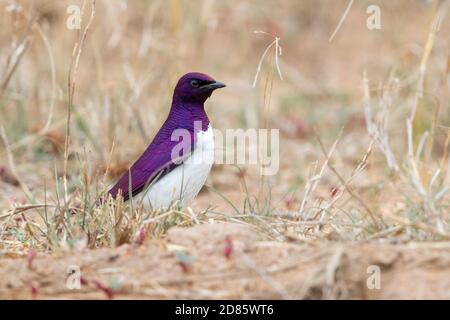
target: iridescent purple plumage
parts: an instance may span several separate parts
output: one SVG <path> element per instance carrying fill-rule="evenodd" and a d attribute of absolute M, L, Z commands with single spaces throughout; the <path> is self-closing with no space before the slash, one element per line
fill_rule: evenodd
<path fill-rule="evenodd" d="M 209 120 L 204 109 L 204 103 L 210 96 L 214 90 L 225 86 L 223 83 L 217 82 L 209 76 L 201 73 L 194 72 L 187 74 L 180 78 L 174 90 L 172 105 L 168 117 L 156 135 L 154 139 L 142 155 L 108 192 L 114 199 L 120 192 L 125 200 L 140 193 L 147 186 L 153 183 L 155 179 L 161 179 L 175 168 L 182 163 L 176 159 L 172 159 L 172 152 L 173 148 L 181 143 L 185 143 L 185 145 L 180 153 L 181 158 L 187 158 L 195 146 L 196 131 L 200 130 L 204 131 L 208 128 Z M 190 136 L 189 141 L 182 141 L 181 138 L 173 141 L 172 134 L 177 129 L 186 129 Z M 193 122 L 201 122 L 201 128 L 197 128 Z"/>

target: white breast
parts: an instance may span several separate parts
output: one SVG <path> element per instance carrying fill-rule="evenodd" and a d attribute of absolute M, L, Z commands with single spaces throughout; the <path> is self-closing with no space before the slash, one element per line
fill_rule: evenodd
<path fill-rule="evenodd" d="M 214 160 L 214 139 L 212 126 L 209 124 L 207 131 L 201 131 L 197 133 L 196 142 L 194 149 L 191 155 L 180 165 L 151 185 L 148 189 L 143 192 L 142 199 L 145 210 L 166 210 L 176 202 L 182 207 L 189 205 L 199 192 L 206 181 Z"/>

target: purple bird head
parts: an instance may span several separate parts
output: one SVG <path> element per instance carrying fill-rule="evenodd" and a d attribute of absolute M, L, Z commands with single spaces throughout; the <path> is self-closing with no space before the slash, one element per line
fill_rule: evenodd
<path fill-rule="evenodd" d="M 216 81 L 211 77 L 205 74 L 196 72 L 192 72 L 184 75 L 180 78 L 175 88 L 174 93 L 173 100 L 179 102 L 194 104 L 203 104 L 211 95 L 214 90 L 225 87 L 226 85 L 220 82 Z"/>

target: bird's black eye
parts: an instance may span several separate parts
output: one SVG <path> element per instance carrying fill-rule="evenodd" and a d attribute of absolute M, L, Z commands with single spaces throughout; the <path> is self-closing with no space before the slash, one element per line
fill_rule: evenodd
<path fill-rule="evenodd" d="M 190 85 L 195 88 L 198 88 L 200 84 L 199 81 L 194 79 L 195 80 L 191 80 L 190 82 Z"/>

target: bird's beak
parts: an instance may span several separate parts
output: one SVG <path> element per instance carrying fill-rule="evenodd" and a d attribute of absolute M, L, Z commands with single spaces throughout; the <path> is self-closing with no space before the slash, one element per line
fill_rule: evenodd
<path fill-rule="evenodd" d="M 225 84 L 221 82 L 215 81 L 215 82 L 208 84 L 205 85 L 200 88 L 204 88 L 208 89 L 213 90 L 225 87 L 227 86 Z"/>

